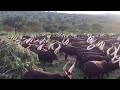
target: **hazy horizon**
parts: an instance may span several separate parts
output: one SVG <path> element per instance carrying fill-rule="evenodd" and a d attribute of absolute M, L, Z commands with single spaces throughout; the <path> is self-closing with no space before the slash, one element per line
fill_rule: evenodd
<path fill-rule="evenodd" d="M 120 11 L 48 11 L 51 12 L 63 13 L 74 14 L 115 14 L 120 15 Z"/>

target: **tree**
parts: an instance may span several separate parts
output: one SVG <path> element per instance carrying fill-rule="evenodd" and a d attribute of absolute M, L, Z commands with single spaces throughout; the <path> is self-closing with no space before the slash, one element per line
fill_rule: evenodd
<path fill-rule="evenodd" d="M 103 26 L 99 24 L 93 24 L 92 27 L 92 31 L 97 32 L 101 32 L 103 28 Z"/>
<path fill-rule="evenodd" d="M 5 20 L 4 18 L 3 25 L 6 25 L 14 28 L 16 34 L 17 31 L 21 31 L 19 30 L 23 27 L 21 26 L 25 23 L 25 19 L 24 21 L 23 18 L 19 16 L 15 16 L 17 17 L 7 17 Z"/>
<path fill-rule="evenodd" d="M 46 32 L 51 32 L 49 33 L 58 32 L 58 27 L 55 25 L 46 25 L 48 26 L 44 26 L 46 27 L 44 28 Z"/>
<path fill-rule="evenodd" d="M 60 25 L 62 26 L 59 26 L 59 30 L 61 31 L 65 31 L 68 27 L 64 25 Z"/>
<path fill-rule="evenodd" d="M 82 32 L 90 31 L 89 30 L 89 25 L 86 23 L 82 23 L 84 24 L 79 25 L 79 30 L 80 28 Z"/>

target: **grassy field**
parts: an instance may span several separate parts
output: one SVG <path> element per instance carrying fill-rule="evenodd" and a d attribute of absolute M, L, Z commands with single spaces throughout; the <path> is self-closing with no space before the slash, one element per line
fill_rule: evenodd
<path fill-rule="evenodd" d="M 19 43 L 18 43 L 21 36 L 25 34 L 19 33 L 21 34 L 14 34 L 13 32 L 9 33 L 4 32 L 0 32 L 0 79 L 20 79 L 23 74 L 26 70 L 28 70 L 33 66 L 38 67 L 36 68 L 40 68 L 41 66 L 41 65 L 36 54 L 26 49 L 21 47 Z M 50 72 L 63 72 L 63 67 L 67 61 L 67 60 L 64 59 L 64 56 L 59 56 L 59 60 L 55 60 L 53 63 L 53 67 L 49 67 L 51 66 L 47 65 L 47 70 Z M 80 70 L 79 68 L 75 68 L 73 72 L 73 78 L 76 79 L 81 79 L 83 78 L 83 74 Z M 108 77 L 106 76 L 103 78 L 108 79 L 117 79 L 120 74 L 120 70 L 116 70 L 115 72 L 110 73 L 110 76 Z M 76 59 L 70 56 L 68 58 L 71 62 L 75 60 Z M 39 33 L 26 33 L 26 35 L 35 35 L 35 34 L 39 35 Z M 70 65 L 67 67 L 70 67 L 71 63 Z M 50 34 L 48 33 L 47 33 L 48 35 Z"/>

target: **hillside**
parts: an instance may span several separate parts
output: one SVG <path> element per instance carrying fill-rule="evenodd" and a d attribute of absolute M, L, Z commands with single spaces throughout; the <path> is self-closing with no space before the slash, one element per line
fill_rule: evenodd
<path fill-rule="evenodd" d="M 107 14 L 101 15 L 103 14 L 98 15 L 94 15 L 78 14 L 68 14 L 52 12 L 34 11 L 0 11 L 0 25 L 3 26 L 15 27 L 15 25 L 9 25 L 3 22 L 9 18 L 9 20 L 11 23 L 18 22 L 22 22 L 21 26 L 20 26 L 21 31 L 26 31 L 43 32 L 58 32 L 60 31 L 73 32 L 77 31 L 82 32 L 114 32 L 118 33 L 120 28 L 120 16 L 118 15 L 111 14 Z M 17 18 L 16 19 L 12 21 L 12 20 L 10 21 L 11 18 L 15 18 L 16 17 L 19 16 L 20 19 L 17 22 Z M 18 28 L 17 25 L 16 28 Z"/>

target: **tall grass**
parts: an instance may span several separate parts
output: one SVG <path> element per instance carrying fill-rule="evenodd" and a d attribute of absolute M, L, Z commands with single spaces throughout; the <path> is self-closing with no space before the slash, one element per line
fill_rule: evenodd
<path fill-rule="evenodd" d="M 2 37 L 0 39 L 1 39 L 0 42 L 0 78 L 8 79 L 9 78 L 13 78 L 11 79 L 21 78 L 22 74 L 27 70 L 25 69 L 28 69 L 35 65 L 37 62 L 37 55 L 30 51 L 26 49 L 21 47 L 19 43 L 14 41 L 15 37 L 17 40 L 17 36 L 13 36 L 13 37 L 9 35 L 8 36 Z"/>

